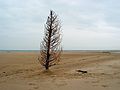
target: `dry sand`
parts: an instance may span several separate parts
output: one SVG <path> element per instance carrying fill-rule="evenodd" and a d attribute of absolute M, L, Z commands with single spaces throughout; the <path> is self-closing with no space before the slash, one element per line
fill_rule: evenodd
<path fill-rule="evenodd" d="M 29 52 L 3 52 L 5 53 L 0 53 L 0 90 L 120 90 L 120 54 L 118 53 L 101 53 L 73 52 L 64 52 L 62 55 L 61 60 L 59 64 L 50 68 L 51 71 L 45 72 L 44 69 L 39 63 L 37 59 L 39 54 L 37 53 Z M 85 70 L 89 73 L 84 73 L 83 75 L 82 73 L 75 71 L 79 69 L 81 70 Z"/>

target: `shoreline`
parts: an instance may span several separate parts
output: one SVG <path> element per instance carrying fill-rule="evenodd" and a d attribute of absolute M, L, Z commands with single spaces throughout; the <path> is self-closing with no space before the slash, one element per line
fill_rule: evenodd
<path fill-rule="evenodd" d="M 115 52 L 116 54 L 116 52 L 120 53 L 120 50 L 63 50 L 63 52 L 87 52 L 85 53 L 89 52 L 93 53 L 92 52 L 98 53 L 97 52 L 99 53 L 100 51 L 101 53 L 104 52 L 102 53 L 112 52 L 110 53 Z M 40 50 L 0 50 L 0 53 L 5 52 L 40 52 Z"/>

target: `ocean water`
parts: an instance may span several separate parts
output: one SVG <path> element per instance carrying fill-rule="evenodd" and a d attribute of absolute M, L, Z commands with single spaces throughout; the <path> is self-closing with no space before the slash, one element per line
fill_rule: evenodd
<path fill-rule="evenodd" d="M 9 52 L 7 53 L 12 52 L 39 52 L 41 50 L 0 50 L 0 52 Z"/>
<path fill-rule="evenodd" d="M 106 53 L 110 53 L 108 52 L 113 53 L 120 53 L 120 50 L 63 50 L 63 52 L 99 52 L 103 53 L 101 52 Z M 0 50 L 0 52 L 9 52 L 7 53 L 12 52 L 40 52 L 40 50 Z"/>

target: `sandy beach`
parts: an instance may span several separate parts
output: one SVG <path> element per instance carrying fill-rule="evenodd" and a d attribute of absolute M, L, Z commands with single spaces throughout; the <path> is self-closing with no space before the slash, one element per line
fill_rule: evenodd
<path fill-rule="evenodd" d="M 38 59 L 39 53 L 35 52 L 0 52 L 0 90 L 120 90 L 120 53 L 115 53 L 101 52 L 97 53 L 93 52 L 63 52 L 62 57 L 61 55 L 61 60 L 58 65 L 52 66 L 54 67 L 50 67 L 50 71 L 46 72 L 44 71 L 44 67 L 42 67 L 39 63 L 37 59 Z M 76 71 L 79 70 L 87 71 L 87 73 L 83 73 Z"/>

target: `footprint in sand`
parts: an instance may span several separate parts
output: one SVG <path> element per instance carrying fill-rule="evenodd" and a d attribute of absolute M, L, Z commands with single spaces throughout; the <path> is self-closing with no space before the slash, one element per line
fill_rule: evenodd
<path fill-rule="evenodd" d="M 103 87 L 109 87 L 106 85 L 100 85 Z"/>
<path fill-rule="evenodd" d="M 32 82 L 30 82 L 29 85 L 31 85 L 34 89 L 38 89 L 39 87 L 39 86 Z"/>
<path fill-rule="evenodd" d="M 60 81 L 55 83 L 57 84 L 55 85 L 60 86 L 64 86 L 68 84 L 64 81 Z"/>
<path fill-rule="evenodd" d="M 36 89 L 40 88 L 37 86 L 32 87 L 35 89 Z"/>
<path fill-rule="evenodd" d="M 31 82 L 30 81 L 29 85 L 37 85 L 35 83 Z"/>

